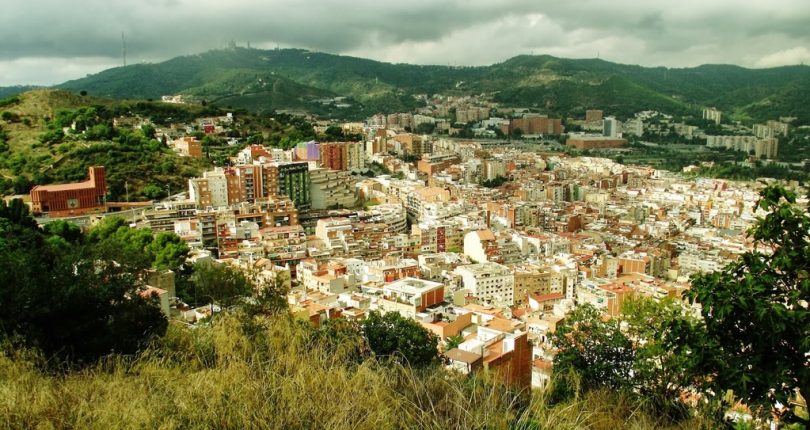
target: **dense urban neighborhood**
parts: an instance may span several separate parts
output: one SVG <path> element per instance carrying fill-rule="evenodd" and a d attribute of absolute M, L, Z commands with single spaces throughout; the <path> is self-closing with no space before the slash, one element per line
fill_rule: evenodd
<path fill-rule="evenodd" d="M 691 125 L 662 112 L 644 111 L 622 121 L 592 108 L 581 118 L 556 119 L 527 109 L 507 108 L 478 97 L 425 97 L 428 106 L 409 113 L 376 114 L 364 121 L 344 122 L 305 116 L 314 139 L 264 145 L 262 133 L 240 131 L 240 113 L 226 112 L 182 122 L 155 122 L 147 114 L 113 116 L 110 135 L 144 133 L 176 157 L 207 161 L 210 167 L 187 181 L 187 189 L 155 189 L 156 199 L 132 201 L 127 188 L 122 202 L 111 200 L 106 177 L 112 173 L 109 166 L 90 165 L 82 182 L 34 185 L 24 200 L 45 230 L 66 220 L 96 235 L 112 227 L 141 232 L 167 248 L 150 251 L 158 255 L 180 249 L 175 265 L 156 264 L 143 274 L 142 296 L 155 302 L 169 323 L 195 327 L 254 303 L 250 289 L 238 288 L 237 278 L 270 288 L 292 317 L 318 329 L 341 321 L 366 325 L 393 314 L 424 332 L 422 355 L 405 357 L 414 364 L 422 357 L 439 356 L 448 371 L 466 375 L 486 372 L 513 390 L 549 389 L 564 351 L 565 335 L 587 311 L 602 320 L 627 323 L 629 309 L 648 302 L 665 309 L 674 305 L 685 318 L 701 319 L 701 305 L 688 298 L 693 277 L 720 273 L 747 253 L 763 250 L 761 242 L 748 233 L 769 210 L 761 204 L 761 192 L 777 180 L 734 181 L 703 174 L 714 162 L 695 162 L 678 171 L 618 162 L 634 149 L 669 137 L 719 153 L 739 154 L 741 168 L 779 162 L 779 143 L 796 134 L 791 118 L 779 118 L 749 127 L 725 120 L 721 111 L 707 107 Z M 75 115 L 59 114 L 73 119 L 60 130 L 61 146 L 80 141 L 97 127 Z M 696 385 L 669 386 L 671 396 L 698 396 Z M 164 97 L 164 103 L 184 105 L 182 96 Z M 803 195 L 792 203 L 807 205 Z M 796 180 L 786 186 L 799 189 Z"/>
<path fill-rule="evenodd" d="M 489 66 L 431 66 L 388 63 L 303 49 L 259 49 L 237 45 L 159 63 L 127 64 L 127 44 L 121 34 L 123 65 L 47 88 L 28 85 L 0 90 L 0 381 L 0 428 L 246 428 L 713 429 L 806 428 L 810 361 L 810 194 L 809 67 L 748 69 L 714 65 L 685 68 L 628 66 L 600 60 L 521 55 Z"/>

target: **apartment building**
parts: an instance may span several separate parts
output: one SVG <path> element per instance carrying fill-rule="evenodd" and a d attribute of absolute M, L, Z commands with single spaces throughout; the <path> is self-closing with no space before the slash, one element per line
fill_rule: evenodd
<path fill-rule="evenodd" d="M 311 209 L 316 210 L 320 210 L 339 207 L 344 208 L 354 207 L 357 203 L 357 199 L 355 187 L 355 182 L 348 172 L 323 168 L 319 168 L 310 170 L 310 187 Z"/>
<path fill-rule="evenodd" d="M 319 162 L 322 167 L 333 170 L 344 171 L 360 170 L 365 168 L 365 158 L 364 143 L 360 142 L 332 142 L 328 143 L 321 143 L 319 147 Z"/>
<path fill-rule="evenodd" d="M 506 266 L 492 262 L 481 263 L 457 267 L 454 271 L 457 275 L 461 276 L 463 288 L 469 291 L 482 302 L 491 304 L 497 306 L 512 306 L 514 303 L 514 276 L 513 271 Z"/>

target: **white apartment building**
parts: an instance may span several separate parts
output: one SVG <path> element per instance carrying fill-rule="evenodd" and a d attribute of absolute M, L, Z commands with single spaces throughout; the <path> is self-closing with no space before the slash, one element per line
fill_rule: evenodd
<path fill-rule="evenodd" d="M 705 253 L 693 252 L 683 252 L 677 257 L 682 274 L 689 274 L 698 272 L 703 273 L 709 273 L 719 271 L 725 266 L 726 262 L 718 257 L 709 255 Z"/>
<path fill-rule="evenodd" d="M 224 173 L 220 168 L 216 170 L 205 172 L 202 178 L 197 178 L 189 179 L 189 197 L 198 207 L 202 206 L 203 201 L 202 199 L 203 195 L 210 195 L 210 203 L 204 206 L 210 206 L 215 208 L 228 206 L 228 202 L 227 179 Z"/>
<path fill-rule="evenodd" d="M 457 267 L 453 272 L 461 276 L 463 288 L 468 290 L 476 297 L 483 302 L 499 306 L 512 306 L 514 303 L 514 276 L 512 271 L 507 267 L 503 265 L 491 262 L 476 264 Z"/>
<path fill-rule="evenodd" d="M 721 123 L 722 112 L 713 107 L 711 108 L 707 108 L 703 110 L 702 115 L 704 120 L 714 121 L 718 125 Z"/>

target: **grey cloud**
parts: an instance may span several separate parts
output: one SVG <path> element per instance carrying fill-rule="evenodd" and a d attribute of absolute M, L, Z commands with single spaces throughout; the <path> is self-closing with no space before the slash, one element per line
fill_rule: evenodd
<path fill-rule="evenodd" d="M 705 63 L 732 63 L 755 66 L 798 56 L 806 51 L 793 49 L 810 45 L 810 8 L 805 7 L 805 0 L 771 0 L 767 2 L 728 0 L 633 1 L 629 0 L 560 2 L 556 0 L 416 0 L 392 2 L 375 0 L 235 0 L 226 2 L 210 0 L 87 0 L 82 2 L 62 0 L 27 0 L 4 4 L 0 24 L 0 85 L 25 82 L 8 82 L 10 76 L 25 76 L 24 70 L 3 70 L 35 63 L 22 60 L 54 58 L 53 64 L 63 68 L 52 73 L 52 84 L 69 71 L 102 62 L 79 59 L 106 58 L 105 63 L 116 64 L 121 54 L 120 32 L 126 33 L 129 61 L 157 61 L 225 46 L 229 40 L 250 41 L 255 46 L 295 46 L 337 53 L 347 53 L 398 62 L 473 64 L 488 64 L 522 53 L 547 53 L 575 58 L 600 56 L 608 60 L 649 65 L 690 66 Z M 42 70 L 36 70 L 37 79 L 48 81 Z M 773 55 L 786 50 L 792 55 Z"/>

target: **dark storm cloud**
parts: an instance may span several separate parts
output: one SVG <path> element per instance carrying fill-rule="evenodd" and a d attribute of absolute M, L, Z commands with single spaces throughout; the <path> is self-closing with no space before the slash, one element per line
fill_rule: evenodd
<path fill-rule="evenodd" d="M 16 0 L 2 6 L 0 17 L 0 85 L 15 83 L 52 83 L 120 64 L 122 31 L 126 36 L 129 62 L 156 61 L 224 46 L 231 40 L 259 47 L 290 46 L 370 57 L 388 61 L 447 64 L 489 64 L 522 53 L 542 53 L 577 58 L 598 56 L 615 61 L 648 65 L 689 66 L 705 63 L 732 63 L 755 67 L 810 61 L 810 9 L 804 0 L 734 1 L 730 0 L 628 1 L 579 0 L 570 3 L 553 0 L 464 0 L 446 1 L 318 0 L 304 1 L 282 0 L 169 0 L 117 1 Z"/>
<path fill-rule="evenodd" d="M 497 2 L 444 1 L 440 2 L 411 1 L 389 4 L 379 1 L 324 1 L 318 2 L 270 1 L 215 2 L 209 1 L 170 1 L 124 2 L 92 0 L 79 4 L 58 0 L 36 0 L 32 2 L 17 2 L 6 7 L 0 21 L 0 58 L 11 59 L 35 56 L 115 56 L 120 50 L 120 33 L 125 32 L 134 50 L 146 57 L 168 55 L 213 47 L 233 39 L 260 43 L 269 41 L 333 51 L 341 51 L 361 46 L 371 34 L 380 42 L 393 44 L 409 41 L 433 40 L 457 29 L 479 24 L 530 7 L 532 1 L 516 1 L 504 8 Z"/>

